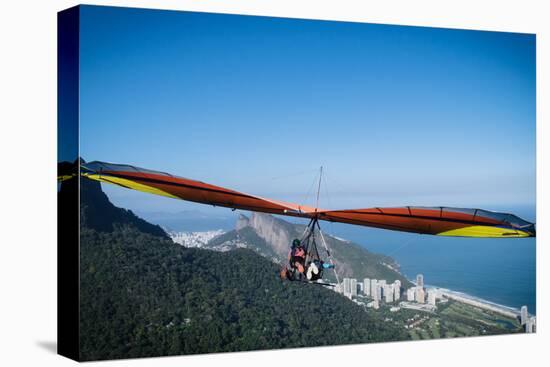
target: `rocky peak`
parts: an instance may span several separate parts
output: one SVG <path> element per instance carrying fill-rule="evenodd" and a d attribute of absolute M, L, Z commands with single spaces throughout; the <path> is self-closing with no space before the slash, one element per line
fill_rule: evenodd
<path fill-rule="evenodd" d="M 248 222 L 248 226 L 252 227 L 258 235 L 260 237 L 272 246 L 273 250 L 279 255 L 284 257 L 287 253 L 292 240 L 296 235 L 292 227 L 287 223 L 268 214 L 258 213 L 253 212 Z"/>
<path fill-rule="evenodd" d="M 236 223 L 235 230 L 238 231 L 244 228 L 249 226 L 250 221 L 248 217 L 242 214 L 240 214 L 238 219 Z"/>

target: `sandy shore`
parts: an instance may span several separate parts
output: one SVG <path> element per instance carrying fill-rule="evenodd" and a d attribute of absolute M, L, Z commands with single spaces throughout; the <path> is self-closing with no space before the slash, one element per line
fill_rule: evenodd
<path fill-rule="evenodd" d="M 520 310 L 515 308 L 497 304 L 483 299 L 466 294 L 467 293 L 458 292 L 447 289 L 435 287 L 427 287 L 427 289 L 433 289 L 440 294 L 446 298 L 450 299 L 477 307 L 494 312 L 498 313 L 505 316 L 513 318 L 517 318 L 520 314 Z"/>

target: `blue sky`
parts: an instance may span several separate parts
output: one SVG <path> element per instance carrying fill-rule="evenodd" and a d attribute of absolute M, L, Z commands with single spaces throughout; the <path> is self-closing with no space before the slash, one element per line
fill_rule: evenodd
<path fill-rule="evenodd" d="M 320 206 L 331 208 L 366 207 L 381 205 L 431 205 L 472 206 L 496 209 L 535 204 L 535 35 L 395 26 L 115 8 L 83 7 L 81 15 L 81 155 L 87 160 L 100 160 L 157 169 L 258 195 L 292 201 L 313 203 L 310 189 L 321 164 L 327 173 Z M 139 211 L 174 211 L 207 207 L 112 187 L 106 189 L 114 203 Z"/>

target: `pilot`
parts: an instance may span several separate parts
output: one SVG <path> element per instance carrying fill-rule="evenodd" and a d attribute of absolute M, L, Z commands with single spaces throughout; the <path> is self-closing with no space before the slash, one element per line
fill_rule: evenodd
<path fill-rule="evenodd" d="M 301 274 L 303 274 L 305 269 L 304 270 L 305 263 L 306 253 L 299 239 L 294 239 L 292 243 L 290 252 L 289 253 L 289 264 L 291 269 L 295 269 Z"/>

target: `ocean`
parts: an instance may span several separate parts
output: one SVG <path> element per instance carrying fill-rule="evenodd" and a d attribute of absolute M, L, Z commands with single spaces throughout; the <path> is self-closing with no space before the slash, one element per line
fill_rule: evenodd
<path fill-rule="evenodd" d="M 324 232 L 358 243 L 370 251 L 392 256 L 400 265 L 401 272 L 410 280 L 414 280 L 417 274 L 423 274 L 425 284 L 461 292 L 498 304 L 518 309 L 523 305 L 527 305 L 529 313 L 536 314 L 536 238 L 500 239 L 487 239 L 443 237 L 403 233 L 335 223 L 323 223 Z M 527 220 L 534 221 L 534 208 L 522 207 L 512 211 Z"/>

